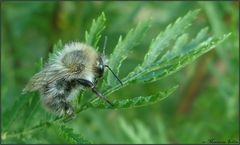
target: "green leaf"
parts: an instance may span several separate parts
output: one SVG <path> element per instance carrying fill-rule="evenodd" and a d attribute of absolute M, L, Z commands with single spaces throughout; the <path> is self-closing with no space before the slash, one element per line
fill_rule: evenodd
<path fill-rule="evenodd" d="M 183 18 L 178 18 L 173 25 L 171 24 L 167 26 L 166 30 L 160 33 L 152 42 L 150 46 L 150 48 L 148 52 L 145 56 L 142 66 L 143 67 L 147 66 L 155 62 L 158 57 L 163 51 L 163 50 L 171 44 L 170 42 L 174 40 L 180 35 L 184 33 L 185 29 L 187 29 L 191 24 L 191 23 L 196 17 L 199 12 L 199 10 L 194 10 L 196 11 L 191 11 L 186 14 Z"/>
<path fill-rule="evenodd" d="M 190 41 L 187 45 L 186 44 L 182 50 L 184 53 L 194 48 L 199 44 L 206 40 L 207 40 L 208 36 L 207 38 L 208 28 L 209 27 L 204 27 L 206 28 L 200 29 L 202 30 L 198 33 L 196 37 L 191 40 L 191 43 Z"/>
<path fill-rule="evenodd" d="M 135 129 L 134 129 L 133 125 L 129 124 L 129 122 L 128 122 L 123 118 L 121 117 L 119 120 L 119 124 L 120 128 L 124 131 L 122 132 L 125 133 L 127 137 L 131 140 L 131 143 L 140 144 L 140 141 L 142 144 L 141 140 L 142 142 L 141 137 L 140 139 L 136 133 Z"/>
<path fill-rule="evenodd" d="M 144 124 L 139 120 L 134 120 L 134 122 L 133 123 L 129 123 L 129 121 L 127 121 L 123 118 L 120 118 L 119 121 L 119 125 L 123 132 L 124 135 L 125 133 L 127 138 L 128 136 L 130 143 L 137 144 L 153 144 L 154 142 L 153 137 L 151 133 L 151 130 Z"/>
<path fill-rule="evenodd" d="M 3 131 L 7 131 L 12 129 L 10 128 L 14 128 L 13 125 L 19 118 L 20 114 L 25 113 L 23 112 L 22 112 L 26 105 L 29 99 L 29 97 L 24 95 L 20 95 L 22 96 L 18 96 L 13 106 L 3 113 L 4 118 L 3 119 Z"/>
<path fill-rule="evenodd" d="M 166 51 L 168 52 L 164 54 L 160 60 L 163 61 L 167 60 L 168 59 L 172 58 L 177 55 L 182 53 L 182 49 L 183 49 L 185 44 L 186 44 L 188 39 L 188 35 L 186 34 L 181 35 L 180 37 L 178 37 L 177 41 L 176 41 L 174 46 L 173 46 L 172 50 Z"/>
<path fill-rule="evenodd" d="M 117 75 L 119 74 L 119 70 L 123 61 L 126 59 L 132 48 L 133 48 L 139 44 L 139 43 L 142 39 L 144 35 L 147 31 L 149 29 L 150 25 L 149 21 L 144 21 L 146 22 L 139 23 L 135 29 L 131 29 L 123 40 L 121 36 L 120 35 L 119 40 L 109 60 L 109 65 L 111 68 L 116 74 Z M 116 78 L 110 73 L 108 73 L 107 82 L 108 85 L 116 83 Z"/>
<path fill-rule="evenodd" d="M 56 53 L 63 48 L 63 45 L 61 40 L 60 40 L 55 44 L 54 44 L 53 48 L 53 52 L 51 54 L 50 52 L 48 56 L 49 58 L 50 59 L 58 54 Z"/>
<path fill-rule="evenodd" d="M 188 40 L 188 34 L 184 34 L 179 37 L 178 38 L 175 43 L 172 49 L 172 52 L 175 54 L 180 54 L 181 53 L 181 49 L 185 46 Z"/>
<path fill-rule="evenodd" d="M 203 42 L 199 44 L 193 48 L 188 48 L 189 52 L 186 52 L 184 55 L 180 54 L 176 56 L 169 60 L 162 62 L 163 61 L 158 61 L 154 63 L 153 63 L 147 67 L 137 67 L 137 69 L 133 72 L 129 73 L 129 75 L 123 79 L 122 78 L 123 86 L 119 85 L 119 84 L 112 87 L 108 89 L 104 92 L 104 95 L 108 95 L 122 88 L 123 87 L 125 87 L 131 83 L 142 82 L 153 82 L 168 76 L 178 71 L 188 64 L 192 62 L 202 55 L 209 51 L 215 47 L 227 38 L 228 38 L 230 34 L 224 35 L 223 37 L 219 38 L 209 38 L 209 39 L 205 41 L 202 40 L 203 36 L 205 36 L 207 30 L 205 27 L 197 36 L 190 44 L 191 45 L 198 41 L 199 42 L 203 41 Z"/>
<path fill-rule="evenodd" d="M 186 54 L 177 56 L 170 60 L 162 62 L 156 63 L 147 69 L 150 71 L 147 71 L 135 78 L 134 79 L 139 82 L 151 82 L 156 81 L 163 78 L 168 76 L 178 71 L 184 67 L 188 64 L 192 62 L 202 55 L 206 53 L 214 48 L 230 36 L 230 33 L 219 38 L 209 38 L 209 40 L 201 43 L 198 46 L 187 53 Z"/>
<path fill-rule="evenodd" d="M 102 14 L 98 17 L 96 21 L 95 20 L 94 18 L 91 26 L 89 32 L 87 30 L 85 33 L 85 39 L 86 43 L 92 46 L 97 49 L 97 45 L 101 37 L 101 33 L 105 28 L 106 18 L 104 13 L 102 11 Z"/>
<path fill-rule="evenodd" d="M 23 123 L 22 127 L 24 128 L 29 126 L 31 124 L 36 122 L 33 121 L 37 121 L 33 119 L 34 117 L 34 116 L 39 108 L 38 108 L 40 104 L 40 101 L 37 93 L 34 93 L 25 105 L 24 109 L 22 109 L 23 114 L 24 112 L 22 119 L 23 117 Z"/>
<path fill-rule="evenodd" d="M 150 105 L 158 102 L 166 98 L 175 91 L 178 87 L 179 86 L 175 86 L 165 91 L 157 93 L 157 94 L 149 96 L 142 96 L 126 99 L 120 100 L 116 100 L 112 103 L 114 104 L 113 107 L 111 107 L 105 104 L 105 102 L 100 101 L 89 104 L 90 106 L 94 108 L 109 109 L 123 109 L 140 107 Z"/>
<path fill-rule="evenodd" d="M 52 125 L 54 125 L 58 132 L 57 133 L 61 136 L 69 142 L 67 143 L 78 144 L 90 144 L 91 142 L 87 140 L 82 136 L 73 132 L 73 129 L 66 126 L 62 124 L 59 124 L 55 123 Z"/>

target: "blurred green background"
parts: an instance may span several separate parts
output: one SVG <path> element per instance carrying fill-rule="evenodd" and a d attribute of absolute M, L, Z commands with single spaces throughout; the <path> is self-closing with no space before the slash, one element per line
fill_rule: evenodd
<path fill-rule="evenodd" d="M 5 113 L 17 106 L 15 102 L 20 96 L 21 91 L 29 79 L 36 71 L 35 67 L 41 56 L 45 62 L 48 57 L 48 53 L 52 51 L 53 45 L 60 39 L 65 43 L 71 41 L 84 41 L 85 31 L 89 29 L 93 19 L 98 17 L 104 11 L 107 19 L 107 26 L 102 35 L 108 37 L 106 53 L 108 56 L 113 50 L 120 35 L 125 36 L 128 31 L 142 21 L 152 17 L 153 23 L 140 46 L 136 47 L 121 67 L 120 78 L 122 78 L 134 68 L 137 64 L 142 62 L 144 56 L 152 39 L 170 23 L 183 16 L 190 10 L 202 9 L 193 25 L 189 30 L 190 35 L 194 35 L 207 25 L 210 29 L 209 35 L 219 36 L 231 32 L 232 36 L 219 46 L 178 72 L 165 79 L 152 83 L 132 85 L 122 89 L 109 96 L 111 99 L 115 97 L 131 97 L 149 95 L 168 88 L 176 84 L 180 85 L 177 91 L 169 97 L 159 103 L 149 106 L 140 108 L 123 110 L 88 110 L 83 112 L 74 120 L 66 124 L 73 129 L 75 133 L 79 133 L 87 139 L 94 143 L 203 143 L 213 139 L 217 141 L 239 140 L 239 62 L 239 2 L 156 2 L 99 2 L 1 2 L 1 94 L 2 123 L 6 115 L 14 115 Z M 50 128 L 24 136 L 4 139 L 3 143 L 68 143 L 65 139 L 58 135 L 56 129 Z M 30 118 L 27 123 L 23 117 L 13 121 L 10 127 L 2 126 L 2 131 L 16 131 L 23 121 L 28 128 L 44 117 L 40 104 L 38 114 L 33 117 L 29 114 Z M 100 49 L 103 45 L 104 37 L 102 37 L 99 44 Z"/>

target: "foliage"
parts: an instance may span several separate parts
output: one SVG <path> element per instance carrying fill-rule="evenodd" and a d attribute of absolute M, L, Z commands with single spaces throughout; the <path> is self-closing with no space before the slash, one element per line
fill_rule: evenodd
<path fill-rule="evenodd" d="M 54 125 L 57 130 L 57 133 L 59 133 L 61 137 L 66 138 L 67 142 L 68 141 L 67 143 L 76 144 L 90 144 L 90 142 L 78 134 L 75 134 L 73 131 L 73 129 L 68 127 L 63 124 L 62 125 L 55 123 Z"/>
<path fill-rule="evenodd" d="M 33 4 L 37 14 L 40 9 L 47 5 L 45 13 L 54 13 L 53 18 L 58 21 L 58 26 L 59 31 L 68 29 L 71 30 L 70 23 L 77 24 L 81 23 L 84 29 L 75 27 L 73 35 L 66 35 L 53 46 L 49 46 L 51 54 L 48 49 L 34 69 L 31 68 L 27 74 L 25 74 L 26 69 L 22 70 L 18 69 L 12 75 L 15 80 L 19 80 L 18 75 L 24 73 L 26 80 L 35 72 L 42 68 L 44 59 L 50 59 L 59 50 L 63 48 L 63 41 L 80 35 L 74 33 L 85 34 L 85 39 L 80 36 L 84 42 L 92 46 L 98 50 L 103 42 L 101 36 L 106 33 L 114 36 L 108 37 L 110 48 L 106 51 L 110 52 L 109 65 L 116 74 L 122 77 L 122 85 L 118 83 L 111 73 L 107 73 L 98 86 L 105 96 L 110 97 L 114 106 L 110 107 L 103 101 L 86 91 L 81 93 L 78 98 L 76 111 L 78 116 L 72 120 L 67 117 L 57 117 L 46 112 L 42 107 L 37 93 L 30 94 L 19 96 L 21 90 L 25 83 L 19 85 L 16 92 L 9 92 L 11 83 L 4 83 L 12 77 L 6 72 L 17 66 L 17 58 L 25 56 L 19 50 L 25 51 L 22 42 L 16 40 L 11 47 L 7 39 L 19 35 L 14 30 L 13 16 L 17 14 L 11 7 L 16 7 L 17 4 L 4 3 L 3 9 L 5 17 L 4 29 L 3 36 L 3 48 L 16 48 L 19 43 L 20 49 L 5 50 L 1 53 L 4 57 L 3 67 L 6 68 L 0 76 L 5 76 L 2 95 L 2 99 L 4 104 L 2 112 L 2 127 L 1 138 L 4 143 L 106 143 L 189 143 L 199 143 L 215 135 L 223 138 L 227 136 L 234 140 L 236 136 L 234 127 L 228 127 L 226 123 L 222 120 L 222 128 L 212 125 L 214 122 L 210 115 L 204 118 L 212 124 L 208 124 L 203 121 L 194 123 L 196 118 L 193 114 L 185 120 L 180 117 L 172 118 L 170 116 L 174 111 L 178 109 L 175 104 L 179 101 L 181 106 L 181 90 L 187 86 L 186 82 L 191 81 L 194 71 L 186 72 L 189 68 L 199 64 L 195 60 L 210 51 L 213 52 L 215 47 L 220 57 L 225 57 L 224 62 L 228 64 L 229 70 L 228 74 L 234 74 L 237 72 L 231 69 L 237 65 L 231 62 L 229 57 L 225 56 L 224 49 L 218 49 L 223 45 L 228 47 L 229 41 L 233 41 L 235 45 L 236 39 L 226 39 L 230 37 L 237 37 L 234 31 L 225 31 L 219 32 L 223 26 L 216 24 L 214 20 L 221 22 L 219 17 L 214 17 L 210 11 L 215 9 L 213 5 L 207 6 L 203 3 L 198 4 L 207 11 L 197 10 L 191 11 L 192 7 L 186 8 L 184 12 L 191 10 L 184 15 L 164 10 L 168 13 L 169 20 L 160 23 L 157 16 L 143 20 L 137 20 L 138 24 L 134 24 L 132 19 L 137 17 L 137 13 L 145 6 L 141 4 L 131 4 L 133 10 L 127 15 L 122 15 L 118 17 L 114 17 L 114 13 L 107 12 L 117 6 L 116 3 L 107 3 L 106 7 L 102 7 L 96 14 L 100 14 L 96 20 L 91 20 L 94 16 L 89 17 L 79 13 L 84 21 L 77 19 L 76 21 L 68 15 L 71 11 L 76 11 L 73 7 L 73 2 L 60 3 L 43 5 Z M 211 110 L 210 100 L 217 101 L 217 95 L 222 94 L 226 96 L 226 92 L 234 96 L 238 96 L 235 91 L 237 84 L 230 88 L 231 84 L 227 77 L 223 76 L 220 72 L 217 73 L 211 62 L 209 68 L 213 74 L 217 74 L 217 78 L 227 85 L 219 87 L 220 93 L 212 93 L 217 90 L 209 86 L 194 105 L 199 110 L 204 109 L 202 106 Z M 211 18 L 210 24 L 218 27 L 214 29 L 216 36 L 209 36 L 209 26 L 200 30 L 195 24 L 191 27 L 194 20 L 202 16 L 204 12 Z M 231 122 L 236 113 L 231 106 L 235 105 L 236 97 L 225 97 L 228 117 Z M 44 24 L 41 24 L 37 21 L 25 19 L 22 22 L 35 25 L 45 30 L 46 32 L 51 34 Z M 27 58 L 25 62 L 33 61 L 40 57 L 40 46 L 36 46 L 33 59 Z M 97 8 L 94 3 L 88 2 L 82 4 L 90 4 L 82 10 L 88 14 L 91 6 Z M 213 133 L 208 133 L 202 137 L 197 136 L 207 131 L 201 129 L 202 126 L 207 126 L 206 128 L 213 131 Z M 18 9 L 24 14 L 31 15 L 23 4 Z M 8 55 L 12 53 L 13 65 L 7 65 Z M 196 127 L 189 136 L 185 136 L 194 125 Z M 226 134 L 220 133 L 223 128 L 229 128 Z M 177 18 L 175 22 L 170 24 L 164 29 L 165 25 Z M 22 32 L 24 24 L 22 24 L 17 28 Z M 148 7 L 159 7 L 152 2 Z M 162 29 L 161 33 L 157 32 L 159 25 Z M 191 124 L 185 124 L 187 119 L 191 120 Z M 224 110 L 221 105 L 217 104 L 216 107 Z M 136 26 L 129 31 L 128 27 Z M 232 12 L 227 6 L 226 11 Z M 120 126 L 115 125 L 116 120 Z M 236 126 L 234 120 L 231 123 Z M 219 117 L 218 113 L 213 116 Z M 167 8 L 171 5 L 165 4 Z M 136 91 L 130 89 L 135 87 Z M 18 96 L 14 98 L 7 96 Z M 27 67 L 27 63 L 22 65 Z M 86 27 L 90 30 L 85 31 Z M 42 39 L 39 43 L 46 40 Z M 11 33 L 7 32 L 12 29 Z M 36 42 L 31 45 L 35 46 Z M 188 88 L 184 91 L 188 92 Z M 176 125 L 180 123 L 182 126 Z"/>
<path fill-rule="evenodd" d="M 135 47 L 144 36 L 144 35 L 149 28 L 149 22 L 147 21 L 138 24 L 135 29 L 131 29 L 127 34 L 123 41 L 122 38 L 122 36 L 120 36 L 117 44 L 115 48 L 113 53 L 111 55 L 109 62 L 109 66 L 111 66 L 111 67 L 116 74 L 119 74 L 119 70 L 123 61 L 127 58 L 127 54 L 132 51 L 130 50 Z M 108 85 L 116 84 L 114 80 L 116 80 L 109 72 L 108 74 L 108 82 L 107 80 Z"/>
<path fill-rule="evenodd" d="M 100 40 L 101 36 L 102 35 L 100 35 L 103 30 L 104 30 L 105 26 L 105 22 L 106 20 L 104 12 L 103 14 L 102 12 L 101 16 L 98 17 L 97 21 L 94 20 L 94 18 L 90 29 L 88 33 L 88 31 L 85 32 L 85 39 L 86 43 L 94 47 L 97 47 L 98 41 Z"/>
<path fill-rule="evenodd" d="M 126 99 L 118 101 L 113 102 L 114 106 L 109 108 L 109 107 L 102 103 L 93 103 L 89 105 L 94 108 L 103 108 L 114 109 L 129 108 L 140 107 L 152 104 L 164 99 L 170 95 L 173 92 L 177 89 L 177 86 L 175 86 L 170 89 L 166 91 L 162 92 L 159 92 L 158 94 L 150 96 L 142 96 Z"/>

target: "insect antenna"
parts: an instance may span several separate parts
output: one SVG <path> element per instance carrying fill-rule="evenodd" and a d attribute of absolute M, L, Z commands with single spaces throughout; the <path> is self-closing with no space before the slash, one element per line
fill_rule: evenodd
<path fill-rule="evenodd" d="M 113 71 L 108 65 L 105 65 L 105 67 L 107 67 L 118 81 L 119 81 L 122 86 L 123 84 L 121 81 Z"/>
<path fill-rule="evenodd" d="M 122 86 L 123 84 L 119 78 L 117 76 L 108 65 L 105 65 L 105 67 L 107 67 L 112 73 L 115 77 L 120 83 Z M 107 41 L 107 36 L 105 36 L 104 44 L 103 49 L 103 56 L 105 56 L 105 52 Z"/>

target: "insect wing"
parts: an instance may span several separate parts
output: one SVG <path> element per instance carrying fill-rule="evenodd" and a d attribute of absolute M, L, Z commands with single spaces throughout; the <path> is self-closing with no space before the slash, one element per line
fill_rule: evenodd
<path fill-rule="evenodd" d="M 68 75 L 64 70 L 56 69 L 52 69 L 55 67 L 47 67 L 45 68 L 41 71 L 33 76 L 30 80 L 26 86 L 23 91 L 23 93 L 28 92 L 35 91 L 41 89 L 45 85 L 47 84 L 63 78 Z"/>

